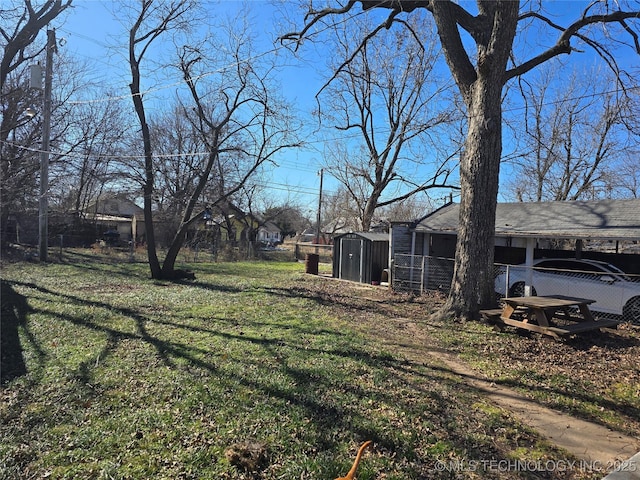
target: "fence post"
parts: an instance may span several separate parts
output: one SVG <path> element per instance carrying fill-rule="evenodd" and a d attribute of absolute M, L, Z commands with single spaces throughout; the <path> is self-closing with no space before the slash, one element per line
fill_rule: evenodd
<path fill-rule="evenodd" d="M 422 295 L 424 292 L 425 275 L 426 271 L 425 268 L 425 264 L 426 256 L 422 256 L 421 269 L 421 277 L 420 294 Z"/>
<path fill-rule="evenodd" d="M 129 261 L 130 263 L 134 263 L 135 261 L 135 239 L 133 236 L 129 243 Z"/>
<path fill-rule="evenodd" d="M 510 277 L 510 265 L 507 265 L 506 268 L 506 272 L 505 276 L 506 280 L 505 291 L 505 297 L 509 297 L 509 293 Z"/>
<path fill-rule="evenodd" d="M 414 278 L 415 258 L 415 255 L 412 253 L 410 257 L 409 274 L 409 283 L 412 287 L 413 284 Z"/>

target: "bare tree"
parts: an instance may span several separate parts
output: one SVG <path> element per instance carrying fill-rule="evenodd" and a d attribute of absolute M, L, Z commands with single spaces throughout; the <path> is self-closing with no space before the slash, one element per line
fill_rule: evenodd
<path fill-rule="evenodd" d="M 272 161 L 277 154 L 283 150 L 299 146 L 295 133 L 295 129 L 285 103 L 274 94 L 270 80 L 273 70 L 269 65 L 263 66 L 255 59 L 245 25 L 239 33 L 230 28 L 226 36 L 229 42 L 224 50 L 230 52 L 228 56 L 220 55 L 219 45 L 204 43 L 203 48 L 185 47 L 180 56 L 179 68 L 188 87 L 189 95 L 183 99 L 183 107 L 206 150 L 206 155 L 183 214 L 180 226 L 168 251 L 164 267 L 176 257 L 188 228 L 202 217 L 203 210 L 197 211 L 198 204 L 213 208 L 223 205 L 244 190 L 251 190 L 250 182 L 265 163 Z M 213 71 L 219 72 L 216 76 L 206 74 Z"/>
<path fill-rule="evenodd" d="M 395 221 L 414 221 L 423 217 L 429 212 L 435 210 L 438 201 L 431 198 L 426 195 L 422 196 L 416 195 L 405 200 L 388 206 L 383 208 L 377 213 L 380 218 L 388 222 Z M 438 199 L 441 203 L 443 199 Z"/>
<path fill-rule="evenodd" d="M 540 9 L 520 12 L 520 2 L 507 0 L 477 0 L 475 12 L 451 1 L 423 0 L 351 0 L 343 5 L 316 10 L 311 7 L 303 28 L 282 38 L 298 41 L 308 36 L 313 28 L 332 16 L 349 14 L 359 4 L 365 10 L 377 8 L 389 10 L 388 18 L 356 45 L 355 52 L 361 51 L 373 36 L 417 9 L 423 8 L 431 13 L 436 26 L 444 56 L 467 110 L 468 128 L 460 166 L 460 185 L 461 189 L 460 216 L 454 273 L 449 296 L 441 314 L 473 318 L 478 316 L 479 310 L 494 303 L 493 273 L 495 217 L 502 146 L 502 96 L 505 83 L 558 56 L 575 52 L 571 42 L 579 41 L 595 50 L 614 71 L 619 72 L 610 37 L 618 42 L 627 37 L 635 51 L 640 53 L 640 43 L 632 22 L 640 18 L 640 11 L 618 9 L 619 3 L 591 2 L 572 24 L 561 25 L 544 15 Z M 526 59 L 520 62 L 513 47 L 519 22 L 527 22 L 556 33 L 556 40 L 535 52 L 525 51 Z M 607 25 L 603 32 L 594 26 Z M 526 2 L 528 8 L 536 7 L 532 2 Z M 344 60 L 349 62 L 355 54 Z M 519 32 L 526 35 L 524 27 Z"/>
<path fill-rule="evenodd" d="M 1 95 L 3 139 L 0 145 L 0 217 L 1 245 L 5 246 L 7 242 L 7 224 L 10 214 L 27 211 L 30 206 L 38 203 L 36 194 L 39 175 L 39 154 L 34 147 L 41 137 L 41 116 L 30 118 L 23 112 L 32 105 L 38 97 L 34 91 L 23 88 L 27 73 L 25 69 L 16 69 L 6 82 L 5 87 L 6 94 Z"/>
<path fill-rule="evenodd" d="M 205 146 L 199 137 L 196 130 L 187 117 L 182 106 L 177 101 L 172 108 L 155 116 L 150 123 L 151 136 L 154 147 L 155 183 L 154 206 L 154 220 L 163 225 L 162 232 L 158 232 L 158 240 L 161 245 L 166 246 L 170 244 L 181 223 L 183 213 L 193 192 L 205 160 Z"/>
<path fill-rule="evenodd" d="M 526 108 L 523 120 L 520 110 L 518 117 L 523 137 L 524 152 L 513 164 L 513 180 L 509 186 L 519 201 L 556 201 L 601 198 L 611 196 L 616 189 L 616 171 L 624 159 L 636 136 L 628 129 L 636 114 L 629 106 L 629 99 L 613 90 L 602 92 L 608 85 L 615 86 L 615 78 L 607 83 L 607 72 L 594 72 L 583 74 L 564 75 L 565 81 L 555 88 L 552 80 L 556 72 L 544 68 L 535 80 L 520 81 L 520 88 Z M 604 80 L 596 83 L 590 80 L 597 77 Z"/>
<path fill-rule="evenodd" d="M 333 80 L 318 94 L 319 112 L 323 122 L 331 124 L 346 135 L 345 140 L 329 141 L 337 145 L 328 148 L 325 160 L 326 170 L 343 184 L 357 206 L 362 230 L 369 230 L 376 209 L 402 201 L 417 193 L 436 188 L 454 187 L 449 178 L 456 165 L 452 159 L 457 158 L 459 151 L 441 153 L 445 126 L 460 118 L 453 105 L 448 109 L 446 94 L 449 89 L 444 81 L 434 73 L 439 55 L 435 37 L 423 15 L 415 15 L 406 21 L 407 28 L 393 28 L 369 42 L 353 56 L 348 64 L 336 64 L 334 59 L 330 67 L 336 72 Z M 371 23 L 366 21 L 350 28 L 348 24 L 336 27 L 336 47 L 330 49 L 340 52 L 339 58 L 349 55 L 355 32 L 371 29 Z M 423 35 L 419 38 L 414 34 L 418 31 Z"/>
<path fill-rule="evenodd" d="M 72 0 L 47 0 L 39 4 L 30 0 L 17 1 L 13 0 L 9 6 L 5 3 L 0 7 L 0 16 L 3 20 L 0 24 L 0 34 L 3 38 L 4 48 L 2 59 L 0 63 L 0 90 L 4 93 L 4 86 L 8 75 L 22 65 L 36 58 L 45 48 L 44 43 L 41 50 L 31 48 L 41 30 L 64 11 L 71 6 Z"/>
<path fill-rule="evenodd" d="M 182 196 L 179 205 L 182 210 L 162 265 L 158 258 L 153 223 L 152 209 L 157 191 L 156 179 L 158 166 L 166 164 L 157 160 L 162 145 L 152 133 L 146 113 L 141 88 L 141 64 L 154 41 L 169 30 L 188 26 L 187 15 L 192 7 L 189 1 L 179 1 L 156 4 L 149 0 L 142 0 L 140 11 L 129 36 L 129 60 L 132 75 L 131 94 L 141 127 L 144 154 L 143 183 L 144 209 L 147 234 L 147 249 L 152 278 L 171 278 L 175 276 L 175 262 L 189 230 L 202 219 L 206 211 L 225 201 L 245 187 L 265 162 L 270 161 L 278 152 L 295 144 L 288 140 L 294 130 L 287 118 L 286 110 L 268 90 L 271 68 L 262 69 L 253 57 L 246 23 L 238 32 L 230 28 L 221 38 L 227 39 L 228 45 L 221 45 L 215 37 L 209 37 L 199 42 L 190 39 L 188 46 L 178 47 L 176 67 L 186 87 L 186 93 L 180 96 L 180 109 L 191 125 L 191 145 L 203 148 L 199 152 L 183 152 L 173 160 L 178 162 L 187 153 L 192 176 L 185 191 L 174 190 Z"/>
<path fill-rule="evenodd" d="M 114 100 L 109 100 L 109 95 L 103 94 L 108 99 L 105 101 L 88 101 L 70 105 L 69 110 L 63 112 L 67 118 L 71 118 L 73 122 L 69 128 L 65 129 L 64 136 L 58 143 L 58 148 L 64 147 L 65 154 L 54 164 L 55 179 L 52 188 L 52 194 L 60 209 L 72 212 L 81 212 L 106 188 L 115 188 L 119 180 L 115 166 L 116 160 L 119 156 L 125 154 L 124 140 L 129 128 L 124 113 L 122 103 Z"/>
<path fill-rule="evenodd" d="M 294 236 L 295 234 L 300 233 L 306 228 L 310 226 L 310 220 L 304 215 L 304 211 L 302 207 L 287 201 L 279 204 L 267 207 L 262 213 L 262 217 L 265 222 L 270 221 L 274 223 L 280 228 L 283 238 Z"/>
<path fill-rule="evenodd" d="M 616 161 L 606 180 L 607 190 L 611 191 L 613 195 L 628 198 L 640 198 L 640 163 L 638 159 L 640 155 L 640 118 L 637 113 L 640 109 L 640 87 L 636 84 L 635 88 L 628 89 L 625 96 L 619 100 L 620 114 L 622 122 L 621 128 L 623 133 L 619 142 L 614 151 Z M 630 77 L 635 79 L 639 78 L 637 74 Z"/>
<path fill-rule="evenodd" d="M 341 184 L 336 191 L 323 193 L 321 212 L 322 215 L 320 229 L 324 232 L 332 235 L 344 231 L 357 231 L 361 229 L 360 216 L 360 210 L 352 195 L 344 184 Z"/>
<path fill-rule="evenodd" d="M 113 110 L 105 114 L 103 121 L 114 122 L 109 126 L 103 125 L 94 117 L 88 115 L 86 109 L 69 101 L 87 87 L 81 80 L 86 71 L 84 66 L 59 53 L 56 60 L 56 69 L 52 81 L 53 86 L 51 118 L 53 124 L 49 132 L 50 144 L 50 164 L 48 197 L 51 211 L 79 211 L 75 201 L 70 201 L 73 192 L 78 193 L 76 187 L 91 175 L 89 165 L 85 164 L 81 176 L 78 169 L 86 150 L 86 144 L 99 135 L 103 135 L 100 143 L 112 146 L 116 131 L 125 127 L 117 123 Z M 42 102 L 42 90 L 29 88 L 29 69 L 27 65 L 22 65 L 11 73 L 4 82 L 7 95 L 2 95 L 3 119 L 9 127 L 8 136 L 0 146 L 2 161 L 0 165 L 2 176 L 2 223 L 4 226 L 9 214 L 31 212 L 37 208 L 38 198 L 36 193 L 39 185 L 39 148 L 41 141 L 43 116 L 37 105 Z M 36 113 L 30 118 L 26 112 L 30 109 Z M 93 165 L 101 167 L 105 162 Z M 90 104 L 96 106 L 103 103 Z"/>
<path fill-rule="evenodd" d="M 617 179 L 617 186 L 624 196 L 628 196 L 634 198 L 640 198 L 640 165 L 638 161 L 640 157 L 640 150 L 636 149 L 633 153 L 625 158 L 619 168 Z"/>
<path fill-rule="evenodd" d="M 130 89 L 135 111 L 140 124 L 143 147 L 144 163 L 143 202 L 148 260 L 152 278 L 163 278 L 163 271 L 158 257 L 153 218 L 153 199 L 155 187 L 155 170 L 151 134 L 141 88 L 142 70 L 142 64 L 154 42 L 166 32 L 175 29 L 186 28 L 186 15 L 190 7 L 190 2 L 185 0 L 156 3 L 151 0 L 140 0 L 140 9 L 129 32 L 129 63 L 132 80 L 130 84 Z"/>
<path fill-rule="evenodd" d="M 71 5 L 71 0 L 49 0 L 42 2 L 33 2 L 29 0 L 13 0 L 0 4 L 0 34 L 2 38 L 3 50 L 0 62 L 0 92 L 2 113 L 0 121 L 0 185 L 1 183 L 0 202 L 0 244 L 5 245 L 6 221 L 13 208 L 24 203 L 31 193 L 36 180 L 36 161 L 32 161 L 35 157 L 33 152 L 23 147 L 30 147 L 36 141 L 37 121 L 30 121 L 25 114 L 26 109 L 34 104 L 37 98 L 37 93 L 28 88 L 26 66 L 45 50 L 45 41 L 39 48 L 36 44 L 36 40 L 41 30 L 55 19 Z"/>

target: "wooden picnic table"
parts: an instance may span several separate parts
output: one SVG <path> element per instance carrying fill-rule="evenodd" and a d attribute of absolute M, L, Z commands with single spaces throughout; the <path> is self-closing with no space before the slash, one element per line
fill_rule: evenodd
<path fill-rule="evenodd" d="M 568 335 L 603 328 L 617 326 L 618 321 L 606 319 L 595 320 L 588 306 L 596 301 L 595 300 L 558 295 L 551 296 L 506 297 L 502 299 L 504 305 L 498 315 L 494 310 L 490 318 L 499 323 L 537 332 L 557 338 Z"/>

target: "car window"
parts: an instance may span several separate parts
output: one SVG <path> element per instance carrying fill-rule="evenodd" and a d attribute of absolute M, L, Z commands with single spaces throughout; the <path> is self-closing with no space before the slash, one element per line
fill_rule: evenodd
<path fill-rule="evenodd" d="M 545 260 L 547 261 L 542 261 L 537 264 L 536 266 L 537 268 L 552 269 L 566 269 L 565 264 L 565 262 L 561 260 Z"/>
<path fill-rule="evenodd" d="M 550 273 L 594 280 L 600 278 L 602 273 L 610 274 L 611 273 L 599 267 L 599 266 L 575 260 L 567 259 L 559 259 L 555 260 L 542 261 L 537 264 L 537 268 L 545 268 L 546 273 Z"/>
<path fill-rule="evenodd" d="M 633 282 L 634 281 L 639 281 L 633 279 L 633 276 L 630 276 L 625 272 L 619 268 L 611 264 L 606 264 L 602 266 L 606 270 L 614 274 L 615 276 L 627 281 Z"/>

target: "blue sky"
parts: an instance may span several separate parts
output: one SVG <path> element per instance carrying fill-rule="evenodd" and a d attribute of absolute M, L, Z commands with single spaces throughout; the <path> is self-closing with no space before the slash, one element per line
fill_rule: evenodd
<path fill-rule="evenodd" d="M 321 88 L 323 80 L 309 64 L 309 52 L 303 52 L 302 59 L 298 60 L 278 44 L 274 45 L 272 40 L 278 32 L 273 31 L 271 18 L 279 14 L 267 2 L 249 2 L 249 7 L 257 19 L 255 32 L 260 36 L 258 50 L 266 52 L 277 50 L 277 54 L 287 63 L 279 71 L 284 94 L 300 115 L 307 117 L 308 131 L 301 136 L 309 143 L 308 147 L 282 155 L 276 161 L 279 167 L 270 169 L 268 185 L 274 195 L 284 200 L 288 198 L 303 205 L 309 205 L 310 210 L 317 208 L 317 196 L 319 192 L 322 145 L 314 141 L 312 133 L 316 124 L 312 124 L 308 114 L 316 107 L 314 95 Z M 66 17 L 64 23 L 57 27 L 57 38 L 62 41 L 65 54 L 90 64 L 89 82 L 109 89 L 112 95 L 125 97 L 129 94 L 128 85 L 130 80 L 126 54 L 126 38 L 125 27 L 115 18 L 114 5 L 111 1 L 91 0 L 75 0 L 73 9 Z M 215 10 L 218 15 L 232 13 L 243 7 L 242 3 L 235 1 L 223 1 L 210 4 L 210 8 Z M 164 90 L 162 80 L 153 87 L 158 89 L 154 94 L 160 96 L 173 94 L 173 80 L 168 80 Z M 323 188 L 324 193 L 334 191 L 338 185 L 325 174 Z M 122 98 L 127 105 L 133 108 L 128 98 Z"/>
<path fill-rule="evenodd" d="M 284 199 L 290 193 L 293 200 L 308 205 L 309 210 L 316 209 L 319 186 L 318 172 L 321 165 L 323 144 L 317 140 L 314 132 L 316 125 L 309 114 L 316 107 L 315 95 L 326 79 L 318 74 L 315 67 L 324 65 L 325 60 L 314 52 L 312 44 L 305 44 L 300 52 L 302 59 L 296 59 L 271 40 L 284 32 L 273 27 L 275 19 L 280 19 L 280 14 L 269 2 L 257 0 L 248 3 L 254 14 L 255 33 L 261 37 L 260 46 L 264 52 L 277 51 L 279 57 L 286 60 L 280 72 L 280 81 L 283 87 L 283 92 L 299 113 L 307 119 L 307 130 L 303 135 L 310 147 L 281 156 L 276 160 L 281 167 L 273 169 L 269 183 L 274 195 Z M 128 68 L 125 56 L 126 37 L 123 33 L 127 27 L 120 24 L 113 2 L 98 0 L 74 0 L 74 7 L 57 30 L 58 39 L 64 38 L 64 49 L 69 55 L 88 62 L 91 66 L 90 81 L 109 88 L 112 94 L 127 97 L 129 81 Z M 560 2 L 550 2 L 545 5 L 556 13 L 559 23 L 564 18 L 575 18 L 589 2 L 581 1 L 564 1 Z M 243 7 L 242 2 L 226 0 L 207 4 L 217 15 L 234 12 Z M 591 64 L 594 60 L 591 54 L 573 54 L 565 60 L 577 64 Z M 324 180 L 324 194 L 337 190 L 337 184 L 326 174 Z M 162 81 L 159 85 L 158 95 L 163 95 Z M 528 45 L 536 49 L 535 37 Z M 130 99 L 124 98 L 125 102 L 132 108 Z M 629 54 L 629 58 L 637 65 L 637 60 Z M 172 94 L 171 88 L 167 88 L 166 94 Z M 297 16 L 298 26 L 302 20 Z M 290 4 L 284 4 L 288 9 Z M 119 43 L 120 49 L 115 48 Z"/>

